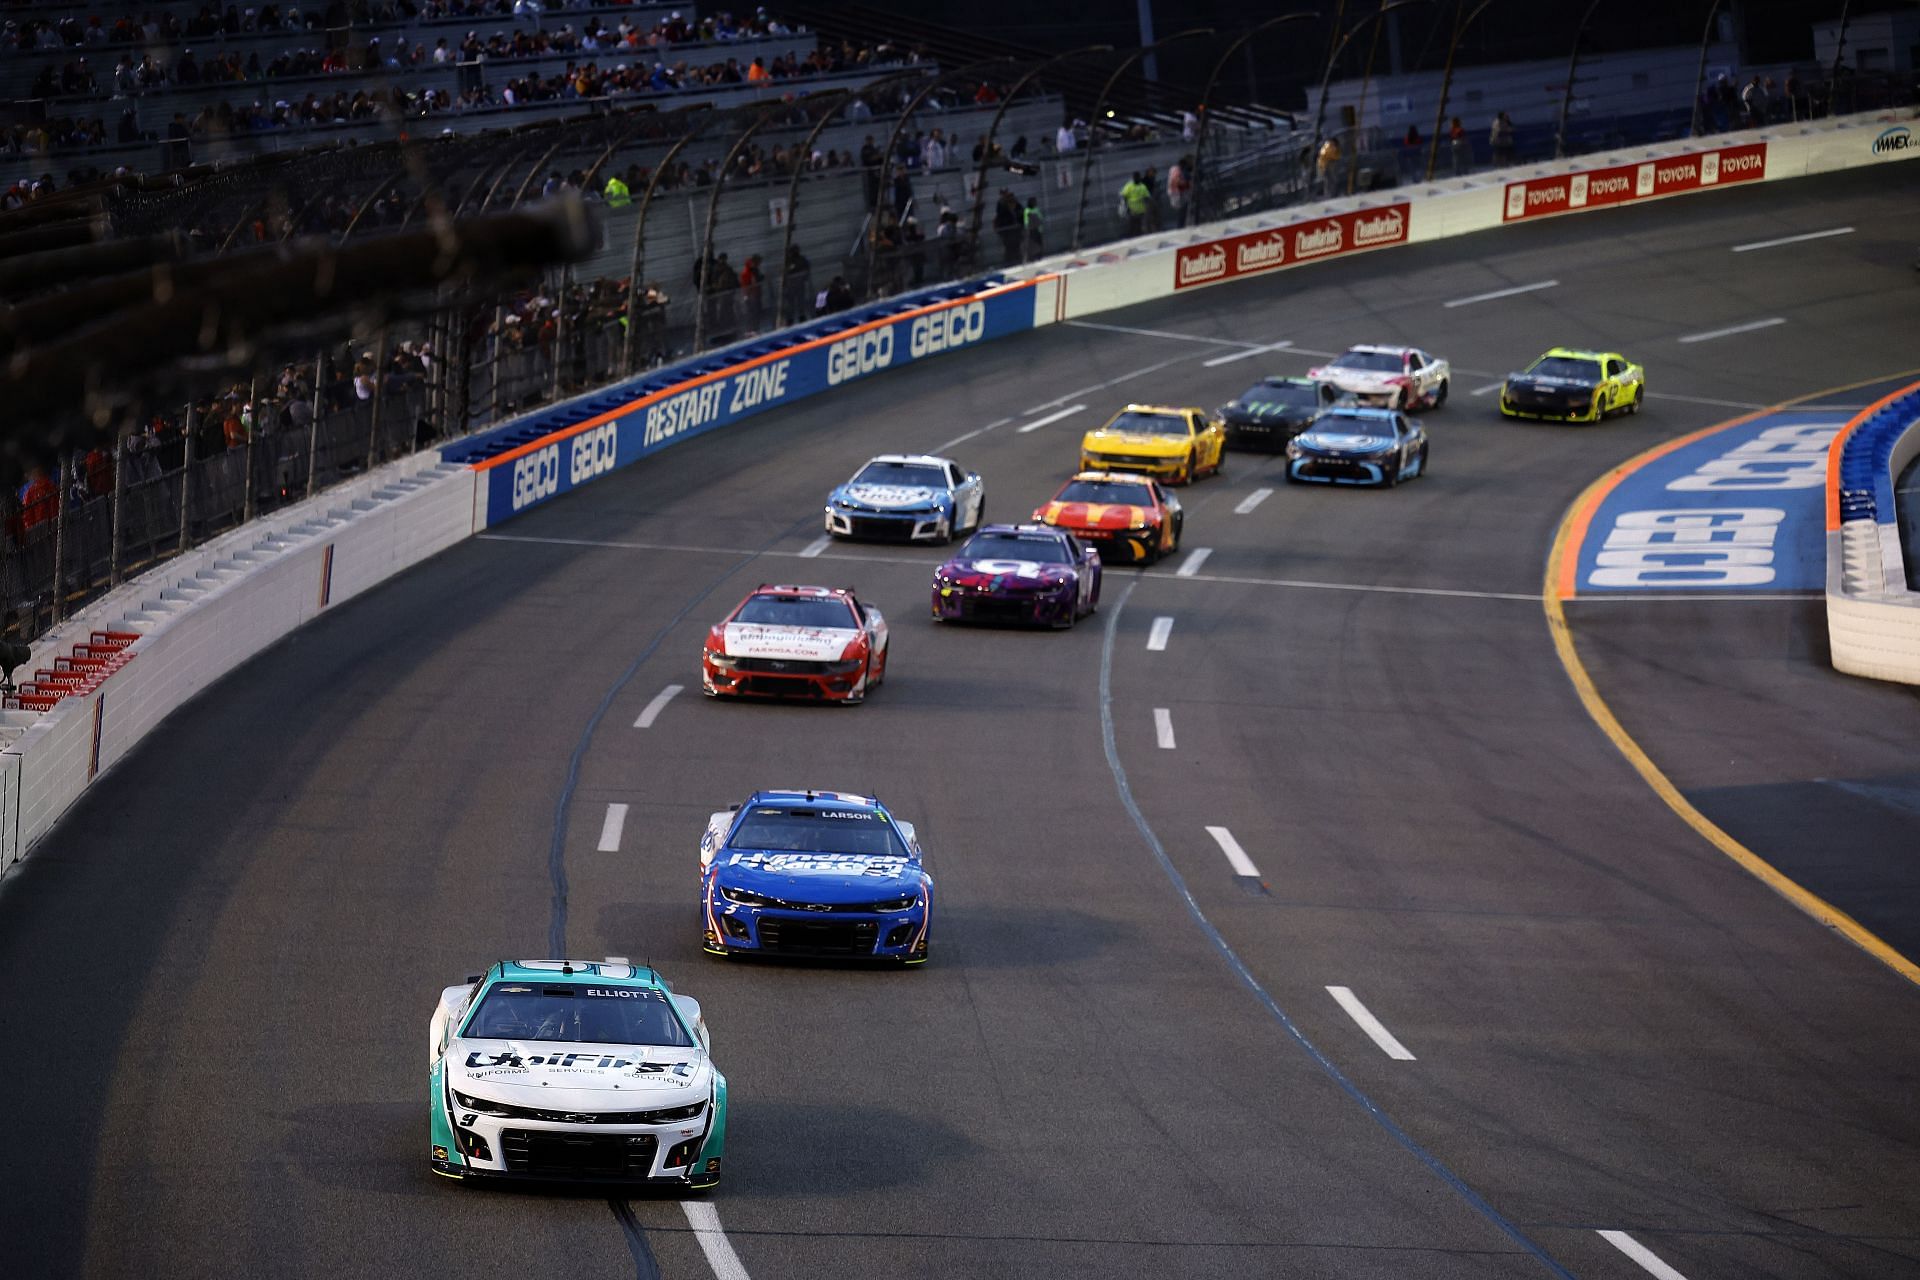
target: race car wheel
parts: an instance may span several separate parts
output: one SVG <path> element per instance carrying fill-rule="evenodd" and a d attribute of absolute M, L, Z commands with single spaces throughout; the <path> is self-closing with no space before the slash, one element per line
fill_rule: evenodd
<path fill-rule="evenodd" d="M 1639 413 L 1644 392 L 1644 385 L 1636 387 L 1633 396 L 1626 406 L 1625 412 L 1630 415 Z"/>
<path fill-rule="evenodd" d="M 1178 472 L 1171 478 L 1171 483 L 1183 486 L 1192 483 L 1196 470 L 1194 454 L 1189 453 Z"/>
<path fill-rule="evenodd" d="M 1435 395 L 1434 406 L 1437 409 L 1445 405 L 1449 392 L 1449 380 L 1443 379 L 1439 385 Z"/>
<path fill-rule="evenodd" d="M 1429 468 L 1428 457 L 1429 445 L 1423 443 L 1419 451 L 1419 458 L 1418 475 L 1423 478 L 1429 474 Z"/>

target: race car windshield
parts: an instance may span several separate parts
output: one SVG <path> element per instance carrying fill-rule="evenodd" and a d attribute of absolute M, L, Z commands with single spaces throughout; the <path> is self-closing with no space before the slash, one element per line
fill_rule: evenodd
<path fill-rule="evenodd" d="M 1080 502 L 1129 505 L 1151 507 L 1152 501 L 1150 491 L 1145 484 L 1107 481 L 1073 481 L 1062 489 L 1054 501 L 1061 502 Z"/>
<path fill-rule="evenodd" d="M 849 606 L 841 599 L 831 598 L 760 595 L 747 600 L 732 621 L 739 623 L 830 629 L 856 629 L 857 625 Z"/>
<path fill-rule="evenodd" d="M 468 1038 L 686 1047 L 693 1043 L 662 992 L 653 989 L 592 984 L 560 984 L 500 983 L 491 987 L 462 1033 Z"/>
<path fill-rule="evenodd" d="M 946 479 L 942 470 L 934 466 L 893 462 L 869 462 L 850 483 L 879 485 L 946 488 Z"/>
<path fill-rule="evenodd" d="M 1353 435 L 1375 437 L 1392 435 L 1392 427 L 1387 423 L 1378 419 L 1334 413 L 1321 417 L 1315 425 L 1314 434 Z"/>
<path fill-rule="evenodd" d="M 1122 412 L 1104 429 L 1118 433 L 1183 436 L 1189 434 L 1186 419 L 1180 415 L 1149 413 Z"/>
<path fill-rule="evenodd" d="M 741 820 L 729 843 L 729 847 L 777 852 L 816 853 L 907 857 L 908 851 L 890 822 L 873 810 L 819 810 L 756 806 Z"/>
<path fill-rule="evenodd" d="M 1374 352 L 1355 352 L 1349 351 L 1333 362 L 1336 368 L 1369 372 L 1401 372 L 1404 366 L 1403 357 L 1397 354 Z"/>
<path fill-rule="evenodd" d="M 1579 382 L 1596 383 L 1601 380 L 1601 369 L 1597 361 L 1548 356 L 1537 360 L 1526 372 L 1531 375 Z"/>
<path fill-rule="evenodd" d="M 1060 538 L 1038 535 L 982 534 L 971 539 L 963 549 L 961 558 L 971 560 L 1008 560 L 1058 564 L 1071 563 L 1071 558 Z"/>
<path fill-rule="evenodd" d="M 1288 383 L 1262 382 L 1252 387 L 1242 395 L 1241 402 L 1250 407 L 1273 405 L 1289 408 L 1309 408 L 1318 406 L 1320 395 L 1318 389 L 1311 385 L 1300 385 Z"/>

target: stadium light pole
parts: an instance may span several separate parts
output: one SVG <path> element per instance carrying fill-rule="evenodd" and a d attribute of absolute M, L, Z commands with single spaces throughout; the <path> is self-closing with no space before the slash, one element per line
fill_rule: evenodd
<path fill-rule="evenodd" d="M 640 324 L 638 301 L 644 262 L 644 237 L 647 214 L 661 178 L 685 147 L 703 133 L 718 115 L 709 103 L 697 103 L 679 109 L 674 115 L 692 115 L 697 117 L 692 126 L 683 132 L 651 172 L 637 209 L 626 306 L 627 323 L 622 348 L 621 372 L 624 378 L 632 373 L 634 345 Z"/>
<path fill-rule="evenodd" d="M 1466 0 L 1456 0 L 1454 26 L 1447 53 L 1433 132 L 1429 145 L 1429 154 L 1425 174 L 1425 181 L 1431 181 L 1436 162 L 1441 127 L 1445 119 L 1457 45 L 1466 30 L 1495 0 L 1483 0 L 1464 16 Z"/>
<path fill-rule="evenodd" d="M 720 197 L 726 180 L 739 156 L 753 136 L 764 126 L 794 107 L 804 108 L 808 103 L 842 96 L 842 91 L 826 90 L 797 101 L 777 100 L 764 107 L 735 139 L 727 152 L 713 183 L 695 266 L 701 280 L 701 295 L 696 303 L 693 349 L 695 355 L 704 349 L 707 306 L 705 299 L 713 285 L 705 277 L 711 255 Z"/>
<path fill-rule="evenodd" d="M 1559 160 L 1565 156 L 1565 135 L 1579 59 L 1581 44 L 1588 22 L 1602 0 L 1589 0 L 1577 26 L 1569 60 L 1565 86 L 1556 129 L 1554 157 Z"/>
<path fill-rule="evenodd" d="M 1704 79 L 1709 48 L 1716 18 L 1724 0 L 1714 0 L 1708 9 L 1699 50 L 1695 91 L 1693 98 L 1690 131 L 1689 136 L 1697 137 L 1701 134 L 1703 113 L 1701 99 L 1704 88 Z M 1831 113 L 1831 89 L 1829 99 Z"/>
<path fill-rule="evenodd" d="M 1284 14 L 1268 19 L 1249 28 L 1229 44 L 1215 63 L 1205 83 L 1199 105 L 1200 122 L 1195 141 L 1194 160 L 1188 210 L 1199 220 L 1198 203 L 1201 197 L 1201 177 L 1203 169 L 1206 137 L 1213 113 L 1212 100 L 1215 87 L 1228 61 L 1257 35 L 1292 21 L 1318 19 L 1317 11 L 1304 11 Z"/>
<path fill-rule="evenodd" d="M 1076 253 L 1081 249 L 1086 203 L 1086 191 L 1090 181 L 1100 124 L 1108 95 L 1121 76 L 1135 63 L 1160 48 L 1185 39 L 1208 37 L 1216 33 L 1213 27 L 1188 29 L 1165 37 L 1130 53 L 1109 75 L 1095 101 L 1089 131 L 1086 159 L 1083 163 L 1077 212 L 1071 250 Z"/>
<path fill-rule="evenodd" d="M 894 150 L 907 123 L 922 104 L 934 91 L 949 81 L 976 77 L 985 69 L 1014 62 L 1011 57 L 1005 55 L 975 62 L 935 77 L 919 90 L 906 105 L 889 134 L 886 145 L 881 154 L 879 178 L 866 230 L 867 248 L 865 259 L 866 277 L 863 285 L 871 298 L 875 273 L 880 215 L 888 195 L 887 172 L 894 164 Z"/>
<path fill-rule="evenodd" d="M 1313 131 L 1307 153 L 1307 163 L 1310 167 L 1316 163 L 1324 129 L 1324 123 L 1332 73 L 1340 55 L 1351 40 L 1365 28 L 1376 23 L 1391 12 L 1426 0 L 1393 0 L 1356 22 L 1353 27 L 1333 40 L 1323 72 Z"/>
<path fill-rule="evenodd" d="M 969 219 L 969 236 L 977 244 L 982 226 L 986 184 L 993 153 L 994 139 L 1004 116 L 1018 94 L 1037 78 L 1061 63 L 1089 54 L 1104 54 L 1114 52 L 1113 45 L 1095 44 L 1070 50 L 1038 63 L 1016 82 L 1003 97 L 986 133 L 976 177 L 976 189 Z"/>
<path fill-rule="evenodd" d="M 801 180 L 807 172 L 814 146 L 820 135 L 839 113 L 843 105 L 851 105 L 854 101 L 871 102 L 872 95 L 910 80 L 922 79 L 927 72 L 921 68 L 892 73 L 859 89 L 838 91 L 844 102 L 830 105 L 815 123 L 794 155 L 788 193 L 782 249 L 779 266 L 780 287 L 777 291 L 775 329 L 785 328 L 788 320 L 787 305 L 789 287 L 787 268 L 793 249 Z"/>

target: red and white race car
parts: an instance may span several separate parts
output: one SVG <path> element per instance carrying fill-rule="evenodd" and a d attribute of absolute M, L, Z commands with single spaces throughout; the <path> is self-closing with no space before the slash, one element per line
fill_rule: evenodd
<path fill-rule="evenodd" d="M 1447 361 L 1418 348 L 1369 344 L 1355 346 L 1329 363 L 1308 371 L 1308 377 L 1368 406 L 1382 406 L 1403 411 L 1440 407 L 1448 399 L 1450 367 Z"/>
<path fill-rule="evenodd" d="M 888 627 L 878 608 L 859 602 L 852 589 L 762 584 L 707 635 L 702 658 L 702 689 L 709 696 L 764 696 L 858 703 L 885 678 L 888 652 Z"/>

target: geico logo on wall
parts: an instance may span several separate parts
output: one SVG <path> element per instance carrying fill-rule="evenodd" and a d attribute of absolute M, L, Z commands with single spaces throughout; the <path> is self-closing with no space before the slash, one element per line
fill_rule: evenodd
<path fill-rule="evenodd" d="M 1406 242 L 1408 235 L 1411 205 L 1402 203 L 1383 208 L 1352 211 L 1179 249 L 1175 256 L 1174 288 L 1182 289 L 1356 251 Z"/>
<path fill-rule="evenodd" d="M 1875 138 L 1872 145 L 1872 152 L 1877 155 L 1904 152 L 1912 147 L 1912 137 L 1910 128 L 1904 124 L 1887 128 Z"/>
<path fill-rule="evenodd" d="M 1737 182 L 1758 180 L 1765 176 L 1767 143 L 1752 143 L 1619 166 L 1510 183 L 1505 190 L 1503 222 L 1636 201 Z"/>
<path fill-rule="evenodd" d="M 558 445 L 551 445 L 514 460 L 511 473 L 511 508 L 516 511 L 557 493 L 560 486 L 560 450 Z"/>

